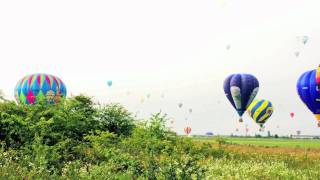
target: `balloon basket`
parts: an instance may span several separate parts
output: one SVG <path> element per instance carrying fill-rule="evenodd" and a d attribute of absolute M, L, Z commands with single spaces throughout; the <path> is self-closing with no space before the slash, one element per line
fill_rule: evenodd
<path fill-rule="evenodd" d="M 243 123 L 243 119 L 241 117 L 239 120 L 239 123 Z"/>

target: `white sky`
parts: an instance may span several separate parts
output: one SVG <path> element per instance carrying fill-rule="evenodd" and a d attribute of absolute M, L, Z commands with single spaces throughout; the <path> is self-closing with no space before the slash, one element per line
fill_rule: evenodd
<path fill-rule="evenodd" d="M 248 123 L 251 135 L 258 132 L 258 126 L 246 115 L 244 124 L 239 125 L 237 115 L 225 97 L 222 87 L 225 77 L 232 73 L 252 73 L 260 80 L 260 91 L 257 98 L 269 99 L 273 102 L 275 113 L 266 125 L 272 133 L 287 134 L 295 134 L 296 130 L 301 130 L 303 134 L 320 134 L 320 130 L 314 117 L 298 98 L 295 85 L 298 78 L 304 71 L 315 68 L 319 65 L 320 29 L 320 1 L 316 0 L 193 0 L 164 0 L 158 1 L 148 0 L 84 1 L 80 0 L 72 1 L 64 0 L 40 1 L 0 1 L 0 59 L 1 63 L 0 80 L 0 88 L 4 91 L 8 98 L 13 99 L 13 90 L 17 81 L 25 75 L 40 72 L 48 73 L 58 76 L 66 83 L 69 95 L 83 93 L 93 97 L 100 102 L 120 102 L 133 112 L 140 111 L 139 118 L 147 117 L 153 112 L 157 112 L 161 109 L 176 119 L 175 128 L 180 134 L 186 125 L 192 126 L 194 134 L 203 134 L 208 131 L 220 134 L 230 134 L 238 127 L 244 134 L 244 126 Z M 310 39 L 306 46 L 297 41 L 296 36 L 308 35 Z M 152 97 L 141 104 L 139 99 L 149 93 Z M 109 78 L 115 82 L 113 88 L 108 88 L 106 82 Z M 288 114 L 293 111 L 297 114 L 293 121 Z M 185 105 L 182 109 L 177 108 L 180 101 Z M 294 52 L 300 51 L 300 56 L 296 59 Z M 189 108 L 194 109 L 192 114 L 187 113 Z M 229 43 L 231 47 L 229 51 L 225 49 Z M 160 98 L 163 92 L 166 98 Z"/>

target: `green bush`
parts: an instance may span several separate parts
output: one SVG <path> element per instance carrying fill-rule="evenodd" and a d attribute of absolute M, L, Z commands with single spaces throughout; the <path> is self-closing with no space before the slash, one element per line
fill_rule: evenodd
<path fill-rule="evenodd" d="M 177 136 L 165 126 L 167 119 L 166 115 L 159 113 L 152 115 L 149 119 L 142 121 L 135 120 L 127 110 L 119 104 L 112 104 L 100 106 L 92 102 L 90 98 L 83 96 L 77 96 L 66 100 L 54 105 L 49 105 L 41 102 L 33 106 L 21 105 L 5 100 L 0 100 L 0 179 L 173 179 L 244 179 L 289 179 L 310 177 L 316 179 L 319 175 L 319 161 L 306 156 L 300 159 L 290 156 L 283 156 L 267 155 L 255 153 L 251 154 L 230 152 L 225 148 L 229 145 L 225 138 L 217 138 L 218 148 L 211 143 L 202 143 L 196 142 L 191 138 Z"/>

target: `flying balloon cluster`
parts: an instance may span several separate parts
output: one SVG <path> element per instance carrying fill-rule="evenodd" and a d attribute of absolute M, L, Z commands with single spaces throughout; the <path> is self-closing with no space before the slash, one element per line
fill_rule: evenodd
<path fill-rule="evenodd" d="M 232 74 L 226 78 L 223 85 L 223 89 L 228 100 L 239 116 L 239 121 L 243 122 L 243 116 L 246 111 L 256 124 L 263 128 L 268 120 L 272 115 L 274 111 L 273 105 L 269 100 L 263 99 L 255 99 L 259 91 L 260 84 L 258 80 L 254 75 L 248 74 Z M 61 79 L 55 76 L 47 74 L 33 74 L 23 77 L 17 84 L 14 91 L 15 97 L 17 102 L 23 104 L 32 105 L 42 101 L 52 104 L 58 103 L 61 99 L 67 97 L 67 90 L 65 85 Z M 320 126 L 320 65 L 317 69 L 311 70 L 304 73 L 299 78 L 296 86 L 298 94 L 301 100 L 314 115 L 318 123 L 319 128 Z M 139 100 L 143 103 L 152 96 L 149 92 Z M 187 125 L 184 129 L 185 134 L 188 135 L 191 133 L 191 127 Z M 301 37 L 301 40 L 304 45 L 308 42 L 308 37 Z M 112 87 L 113 83 L 112 79 L 107 81 L 107 86 Z M 177 105 L 179 109 L 183 109 L 184 105 L 181 101 Z M 289 112 L 291 119 L 295 119 L 295 112 Z M 190 116 L 193 112 L 193 109 L 188 107 L 187 111 Z M 169 122 L 171 125 L 175 124 L 175 119 L 171 118 Z M 205 134 L 209 136 L 213 135 L 212 131 Z M 137 117 L 140 111 L 136 111 L 135 117 Z M 246 125 L 246 133 L 250 132 Z M 127 97 L 131 94 L 128 90 L 127 92 Z M 160 98 L 164 98 L 164 94 L 162 93 Z M 238 127 L 235 132 L 239 132 Z M 185 118 L 186 122 L 189 118 Z"/>
<path fill-rule="evenodd" d="M 271 116 L 273 112 L 273 107 L 270 101 L 264 100 L 254 100 L 259 90 L 259 83 L 258 79 L 254 76 L 250 74 L 233 74 L 225 79 L 223 87 L 225 94 L 227 98 L 240 117 L 239 122 L 243 122 L 242 115 L 247 111 L 249 115 L 261 128 Z"/>

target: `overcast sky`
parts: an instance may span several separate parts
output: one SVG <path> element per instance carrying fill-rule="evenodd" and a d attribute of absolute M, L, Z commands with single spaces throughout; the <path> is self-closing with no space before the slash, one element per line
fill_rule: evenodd
<path fill-rule="evenodd" d="M 133 112 L 139 111 L 139 118 L 146 118 L 152 113 L 161 110 L 176 119 L 174 129 L 181 134 L 185 125 L 190 125 L 194 134 L 203 134 L 208 131 L 220 134 L 231 134 L 238 127 L 243 134 L 247 123 L 251 134 L 258 132 L 258 126 L 245 114 L 243 124 L 239 124 L 237 114 L 225 97 L 222 87 L 224 79 L 231 73 L 252 73 L 260 80 L 260 89 L 257 99 L 269 99 L 276 110 L 265 126 L 273 133 L 286 134 L 295 134 L 298 129 L 304 134 L 320 134 L 317 122 L 298 97 L 295 86 L 298 78 L 304 71 L 315 69 L 320 63 L 320 22 L 320 0 L 191 0 L 135 0 L 71 1 L 65 0 L 41 1 L 0 1 L 0 59 L 1 63 L 0 80 L 0 88 L 4 91 L 8 98 L 13 99 L 13 90 L 17 81 L 27 74 L 36 73 L 49 73 L 59 77 L 67 84 L 68 95 L 83 93 L 102 103 L 119 102 Z M 296 37 L 307 35 L 310 39 L 306 45 L 298 41 Z M 111 79 L 115 83 L 110 89 L 106 82 Z M 290 112 L 296 112 L 295 120 L 290 118 Z M 180 101 L 184 105 L 182 109 L 177 108 Z M 146 100 L 142 105 L 140 101 L 143 96 Z M 152 94 L 149 100 L 145 97 L 148 93 Z M 189 108 L 193 108 L 193 114 L 188 113 Z M 295 52 L 300 52 L 299 58 L 295 56 Z M 229 44 L 230 50 L 225 49 Z"/>

